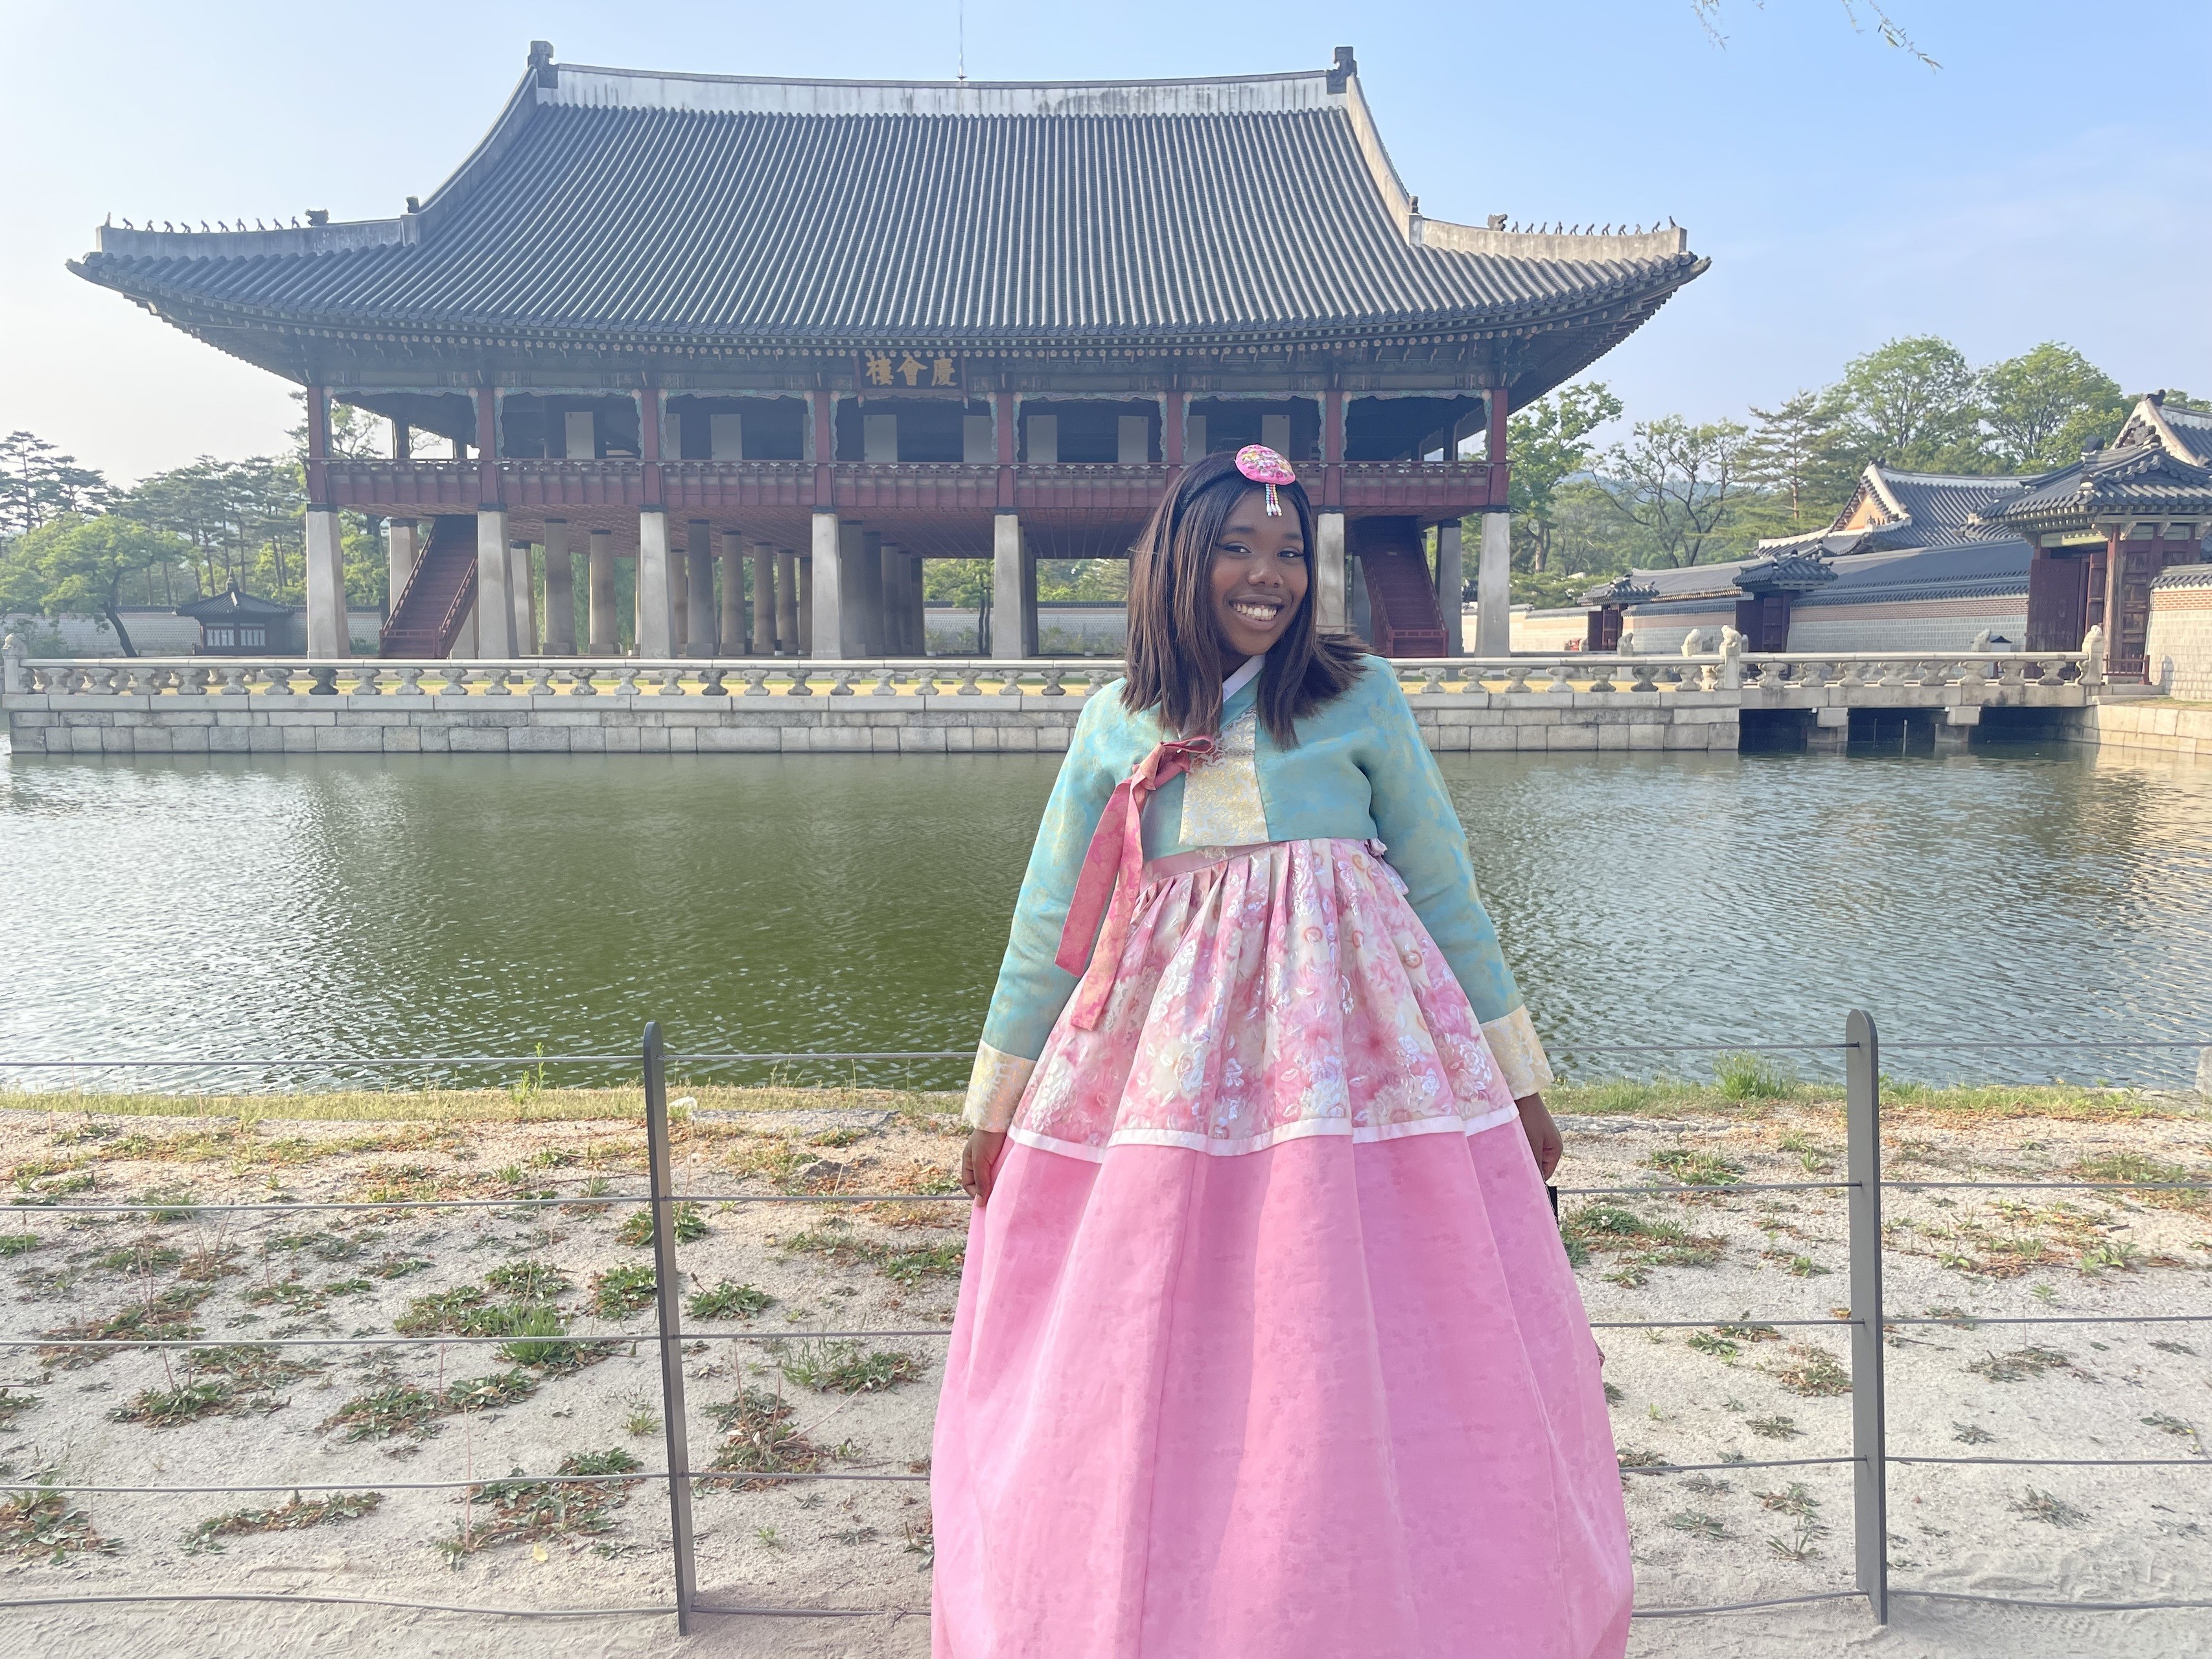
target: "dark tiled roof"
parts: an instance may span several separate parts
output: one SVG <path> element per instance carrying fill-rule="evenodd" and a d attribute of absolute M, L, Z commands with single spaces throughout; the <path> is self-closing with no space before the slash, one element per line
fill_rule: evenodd
<path fill-rule="evenodd" d="M 1499 328 L 1551 331 L 1579 316 L 1605 325 L 1593 357 L 1705 267 L 1677 233 L 1550 235 L 1451 225 L 1420 217 L 1367 129 L 1356 77 L 1340 70 L 1218 82 L 1060 85 L 815 82 L 638 74 L 547 64 L 532 70 L 487 141 L 422 210 L 400 220 L 200 236 L 114 230 L 76 269 L 93 281 L 203 319 L 364 335 L 459 334 L 522 344 L 555 340 L 775 352 L 956 344 L 965 350 L 1451 337 Z"/>
<path fill-rule="evenodd" d="M 1906 522 L 1881 528 L 1875 533 L 1879 545 L 1893 547 L 1928 547 L 1950 545 L 1982 538 L 1986 533 L 1978 528 L 1975 515 L 2021 489 L 2025 480 L 2016 477 L 1983 477 L 1908 472 L 1876 465 L 1869 469 L 1870 478 L 1903 514 Z"/>
<path fill-rule="evenodd" d="M 1868 552 L 1835 559 L 1832 565 L 1837 580 L 1816 592 L 1804 594 L 1795 602 L 1799 606 L 1838 605 L 1960 598 L 2004 597 L 2026 594 L 2032 550 L 2025 540 L 2008 538 L 1924 548 L 1908 548 Z"/>
<path fill-rule="evenodd" d="M 243 592 L 234 587 L 221 593 L 189 601 L 176 606 L 174 614 L 208 623 L 242 617 L 258 618 L 291 615 L 295 607 Z"/>
<path fill-rule="evenodd" d="M 2193 589 L 2212 587 L 2212 562 L 2169 567 L 2152 584 L 2154 590 Z"/>
<path fill-rule="evenodd" d="M 2160 447 L 2148 444 L 2124 450 L 2100 452 L 2075 465 L 2029 481 L 2026 488 L 1980 516 L 1982 524 L 2019 532 L 2087 526 L 2094 519 L 2117 514 L 2212 517 L 2212 470 L 2169 453 Z"/>
<path fill-rule="evenodd" d="M 1838 580 L 1832 565 L 1814 550 L 1791 550 L 1743 567 L 1737 574 L 1736 585 L 1748 592 L 1784 592 L 1804 594 Z"/>

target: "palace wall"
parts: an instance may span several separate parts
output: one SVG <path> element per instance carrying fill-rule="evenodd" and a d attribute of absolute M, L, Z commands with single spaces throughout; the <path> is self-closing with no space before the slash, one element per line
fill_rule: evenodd
<path fill-rule="evenodd" d="M 2147 643 L 2149 678 L 2169 696 L 2185 701 L 2212 703 L 2212 565 L 2198 564 L 2169 569 L 2153 585 Z"/>

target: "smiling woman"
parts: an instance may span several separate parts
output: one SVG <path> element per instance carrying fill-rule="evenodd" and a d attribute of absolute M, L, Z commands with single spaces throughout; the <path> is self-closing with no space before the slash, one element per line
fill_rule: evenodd
<path fill-rule="evenodd" d="M 1465 836 L 1395 678 L 1348 641 L 1320 637 L 1306 566 L 1311 510 L 1287 460 L 1251 445 L 1190 468 L 1164 498 L 1133 556 L 1129 678 L 1086 702 L 1033 849 L 969 1088 L 961 1183 L 977 1202 L 933 1449 L 938 1656 L 1206 1654 L 1210 1659 L 1403 1659 L 1481 1652 L 1506 1659 L 1618 1659 L 1626 1645 L 1631 1579 L 1621 1498 L 1594 1345 L 1543 1191 L 1560 1146 L 1540 1091 L 1552 1074 L 1474 888 Z"/>

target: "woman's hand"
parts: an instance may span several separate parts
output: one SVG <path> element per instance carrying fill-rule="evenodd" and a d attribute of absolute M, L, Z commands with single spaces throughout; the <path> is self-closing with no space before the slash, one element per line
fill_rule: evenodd
<path fill-rule="evenodd" d="M 1541 1177 L 1548 1182 L 1562 1156 L 1563 1146 L 1560 1133 L 1539 1093 L 1516 1100 L 1522 1127 Z"/>
<path fill-rule="evenodd" d="M 962 1151 L 957 1170 L 960 1188 L 979 1205 L 987 1202 L 992 1188 L 995 1167 L 1006 1139 L 1005 1132 L 972 1131 Z"/>

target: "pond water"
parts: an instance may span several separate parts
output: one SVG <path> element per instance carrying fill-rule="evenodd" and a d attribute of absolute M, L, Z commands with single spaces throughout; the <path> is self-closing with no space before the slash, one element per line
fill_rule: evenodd
<path fill-rule="evenodd" d="M 1057 765 L 1052 757 L 311 757 L 115 763 L 0 758 L 0 1081 L 42 1086 L 124 1079 L 16 1069 L 26 1058 L 173 1057 L 180 1069 L 134 1075 L 140 1086 L 304 1085 L 328 1073 L 314 1066 L 215 1072 L 189 1063 L 218 1058 L 632 1052 L 648 1018 L 687 1050 L 968 1049 L 975 1040 L 1032 831 Z M 1488 899 L 1540 1028 L 1554 1042 L 1835 1040 L 1849 1007 L 1873 1010 L 1886 1037 L 2197 1036 L 2212 1026 L 2212 768 L 2023 744 L 1954 755 L 1463 756 L 1443 763 Z M 1988 1051 L 1949 1057 L 1892 1051 L 1886 1069 L 1903 1076 L 2165 1079 L 2194 1073 L 2195 1054 L 2140 1058 Z M 880 1067 L 871 1076 L 957 1085 L 965 1066 L 942 1062 Z M 1585 1075 L 1650 1068 L 1648 1063 L 1595 1054 L 1572 1066 Z"/>

